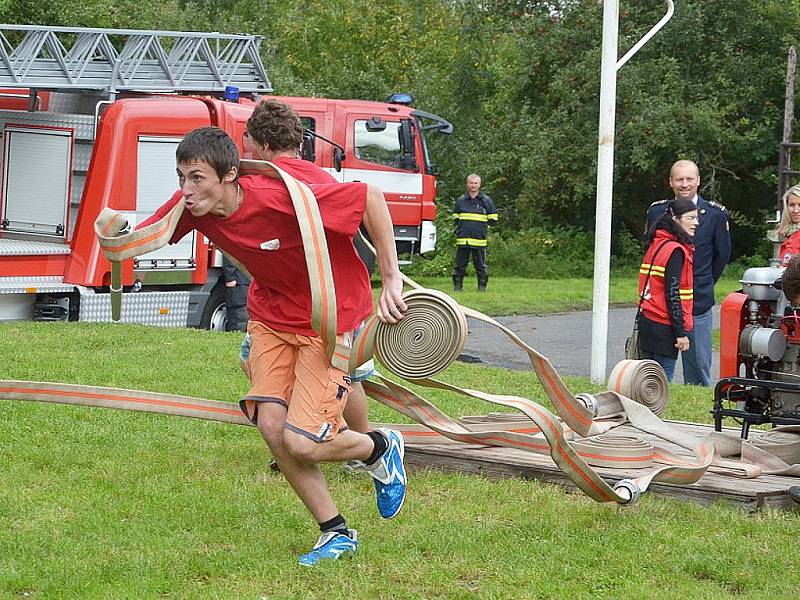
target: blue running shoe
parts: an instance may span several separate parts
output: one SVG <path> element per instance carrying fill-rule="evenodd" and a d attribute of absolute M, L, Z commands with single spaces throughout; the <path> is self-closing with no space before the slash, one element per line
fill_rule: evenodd
<path fill-rule="evenodd" d="M 399 432 L 386 428 L 381 428 L 376 430 L 382 434 L 387 440 L 388 447 L 384 453 L 374 464 L 367 467 L 368 472 L 374 479 L 377 506 L 380 514 L 384 519 L 391 519 L 399 513 L 405 500 L 407 484 L 407 474 L 403 463 L 404 453 L 404 442 L 403 437 Z"/>
<path fill-rule="evenodd" d="M 337 531 L 326 532 L 321 535 L 311 551 L 300 556 L 298 563 L 305 566 L 313 566 L 324 560 L 335 560 L 341 557 L 353 555 L 358 548 L 357 531 L 353 529 L 348 529 L 349 536 Z"/>

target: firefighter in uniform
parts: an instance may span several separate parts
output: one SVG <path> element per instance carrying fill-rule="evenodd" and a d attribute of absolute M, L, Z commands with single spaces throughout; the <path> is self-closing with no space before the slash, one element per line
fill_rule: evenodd
<path fill-rule="evenodd" d="M 471 255 L 478 280 L 478 291 L 485 291 L 488 280 L 488 275 L 486 264 L 487 235 L 489 222 L 496 222 L 498 218 L 496 207 L 491 199 L 481 191 L 481 178 L 476 174 L 470 174 L 467 178 L 467 192 L 456 200 L 453 212 L 453 216 L 456 227 L 456 241 L 457 249 L 453 275 L 454 291 L 462 290 L 463 281 L 469 260 Z"/>
<path fill-rule="evenodd" d="M 698 208 L 699 224 L 694 234 L 693 281 L 694 300 L 693 307 L 694 328 L 690 333 L 690 348 L 681 354 L 685 384 L 711 386 L 712 341 L 714 294 L 714 285 L 721 275 L 730 258 L 731 246 L 727 208 L 718 203 L 707 201 L 698 195 L 700 180 L 698 167 L 693 161 L 679 160 L 671 168 L 669 182 L 676 198 L 691 199 Z M 665 212 L 669 199 L 651 203 L 647 213 L 647 229 Z"/>

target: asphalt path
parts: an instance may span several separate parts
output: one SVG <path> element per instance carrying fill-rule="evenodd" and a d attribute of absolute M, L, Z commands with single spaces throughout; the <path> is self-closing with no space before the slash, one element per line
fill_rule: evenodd
<path fill-rule="evenodd" d="M 522 315 L 494 318 L 513 331 L 528 344 L 547 357 L 560 374 L 589 377 L 591 368 L 591 345 L 592 311 L 579 311 L 566 313 L 542 315 Z M 497 328 L 474 319 L 469 319 L 470 334 L 463 352 L 463 358 L 488 365 L 520 370 L 531 370 L 527 355 Z M 608 332 L 606 377 L 618 362 L 624 359 L 624 342 L 630 335 L 636 311 L 635 307 L 610 308 L 608 312 Z M 712 385 L 719 372 L 719 354 L 715 351 L 712 360 Z M 673 382 L 683 383 L 682 365 L 679 357 Z M 719 328 L 719 305 L 714 307 L 714 329 Z"/>

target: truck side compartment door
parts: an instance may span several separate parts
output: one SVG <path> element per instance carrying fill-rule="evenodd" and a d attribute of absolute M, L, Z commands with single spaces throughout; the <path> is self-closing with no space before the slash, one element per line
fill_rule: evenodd
<path fill-rule="evenodd" d="M 179 187 L 175 169 L 175 151 L 182 138 L 172 137 L 140 136 L 138 140 L 138 154 L 136 198 L 136 215 L 131 215 L 129 220 L 135 223 L 141 222 L 148 217 Z M 196 231 L 191 232 L 176 244 L 169 244 L 159 249 L 135 258 L 136 270 L 173 269 L 193 269 L 196 265 Z"/>
<path fill-rule="evenodd" d="M 4 231 L 52 237 L 64 241 L 68 235 L 68 212 L 70 203 L 74 134 L 72 129 L 57 127 L 30 127 L 6 125 L 3 136 L 3 165 L 1 213 L 2 219 L 0 226 Z"/>

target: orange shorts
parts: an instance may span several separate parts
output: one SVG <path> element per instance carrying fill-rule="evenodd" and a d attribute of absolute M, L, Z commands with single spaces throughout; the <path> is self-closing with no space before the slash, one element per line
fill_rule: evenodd
<path fill-rule="evenodd" d="M 250 321 L 247 328 L 251 338 L 250 359 L 251 387 L 246 397 L 240 401 L 241 410 L 253 423 L 257 422 L 258 404 L 264 402 L 278 403 L 287 408 L 285 427 L 318 442 L 330 440 L 336 435 L 344 423 L 343 413 L 350 391 L 350 378 L 347 374 L 331 366 L 320 337 L 312 337 L 274 330 L 259 322 Z"/>

